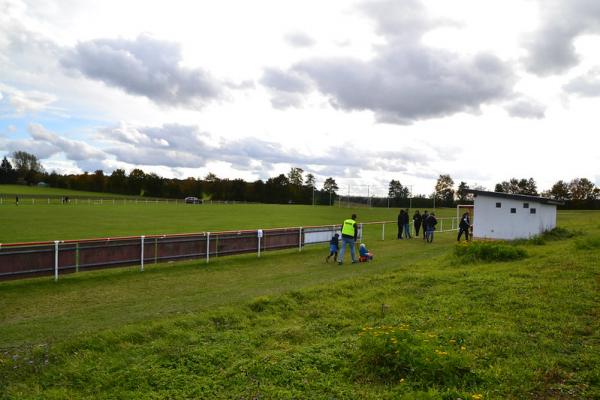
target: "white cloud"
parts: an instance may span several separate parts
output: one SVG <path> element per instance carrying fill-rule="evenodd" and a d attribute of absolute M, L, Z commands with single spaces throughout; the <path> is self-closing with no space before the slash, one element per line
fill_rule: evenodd
<path fill-rule="evenodd" d="M 306 34 L 301 32 L 293 32 L 286 35 L 285 39 L 287 43 L 294 47 L 309 47 L 313 46 L 316 42 L 313 38 Z"/>
<path fill-rule="evenodd" d="M 510 116 L 519 118 L 534 119 L 541 119 L 545 117 L 545 113 L 546 109 L 545 105 L 533 99 L 521 97 L 507 104 L 505 108 Z"/>
<path fill-rule="evenodd" d="M 586 73 L 571 80 L 563 87 L 566 92 L 572 94 L 582 97 L 600 97 L 600 68 L 595 69 L 591 70 Z"/>
<path fill-rule="evenodd" d="M 20 115 L 28 113 L 37 113 L 48 110 L 51 110 L 51 104 L 55 103 L 57 99 L 55 95 L 34 90 L 25 91 L 0 83 L 0 89 L 4 94 L 3 96 L 0 92 L 0 103 L 5 102 L 9 105 L 12 112 Z"/>
<path fill-rule="evenodd" d="M 344 110 L 373 110 L 377 121 L 398 124 L 409 124 L 419 120 L 443 117 L 462 112 L 479 112 L 481 105 L 502 100 L 510 95 L 515 79 L 511 66 L 491 54 L 460 55 L 446 50 L 430 48 L 420 43 L 422 36 L 434 25 L 419 2 L 411 0 L 403 2 L 382 1 L 367 3 L 364 7 L 367 14 L 374 19 L 378 31 L 386 41 L 386 45 L 377 47 L 374 58 L 365 61 L 357 58 L 313 58 L 296 63 L 287 73 L 267 69 L 262 83 L 269 87 L 276 87 L 281 91 L 304 93 L 307 89 L 306 83 L 297 76 L 303 75 L 314 83 L 320 92 L 329 97 L 332 106 Z"/>
<path fill-rule="evenodd" d="M 44 142 L 54 146 L 58 152 L 64 153 L 68 159 L 76 161 L 94 159 L 102 159 L 106 157 L 106 153 L 97 149 L 82 141 L 70 140 L 61 137 L 47 130 L 41 124 L 29 124 L 28 131 L 33 139 L 38 142 Z"/>
<path fill-rule="evenodd" d="M 208 72 L 198 68 L 181 67 L 182 58 L 180 46 L 176 43 L 164 41 L 141 35 L 136 40 L 116 39 L 98 39 L 80 43 L 62 58 L 62 65 L 66 68 L 78 71 L 86 77 L 103 82 L 109 86 L 117 87 L 131 94 L 144 96 L 160 104 L 173 105 L 194 105 L 199 106 L 222 96 L 222 87 Z"/>
<path fill-rule="evenodd" d="M 574 44 L 575 39 L 584 34 L 600 34 L 600 3 L 596 0 L 539 0 L 540 11 L 542 18 L 539 27 L 525 39 L 525 44 L 528 50 L 528 55 L 524 60 L 527 67 L 531 72 L 542 75 L 548 75 L 561 73 L 577 65 L 580 61 L 580 57 L 577 53 Z"/>

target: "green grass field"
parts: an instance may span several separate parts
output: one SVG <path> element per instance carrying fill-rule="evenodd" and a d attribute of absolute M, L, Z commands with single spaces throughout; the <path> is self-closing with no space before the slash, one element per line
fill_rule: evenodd
<path fill-rule="evenodd" d="M 357 213 L 359 222 L 382 221 L 396 221 L 398 210 L 394 209 L 373 208 L 355 209 L 321 206 L 245 204 L 227 205 L 193 205 L 166 203 L 113 203 L 101 204 L 26 204 L 17 206 L 13 204 L 0 206 L 0 216 L 3 227 L 0 231 L 0 243 L 11 243 L 25 241 L 54 240 L 141 235 L 233 230 L 333 224 L 339 224 L 353 212 Z M 456 212 L 452 209 L 438 209 L 438 216 L 455 216 Z M 389 226 L 390 238 L 395 227 Z"/>
<path fill-rule="evenodd" d="M 381 241 L 381 226 L 368 228 L 365 240 L 376 256 L 374 263 L 338 266 L 324 263 L 327 245 L 308 246 L 302 251 L 286 251 L 212 259 L 208 265 L 201 261 L 151 265 L 142 274 L 137 267 L 65 275 L 56 284 L 48 277 L 0 283 L 0 398 L 49 399 L 80 398 L 98 399 L 163 398 L 284 399 L 288 398 L 407 399 L 591 399 L 600 397 L 600 212 L 559 212 L 558 224 L 576 236 L 520 243 L 527 257 L 507 262 L 462 260 L 455 254 L 456 233 L 439 233 L 431 246 L 418 239 L 394 241 L 395 226 L 388 226 L 386 240 Z M 88 237 L 340 223 L 352 210 L 331 207 L 243 205 L 229 206 L 137 205 L 64 207 L 57 205 L 0 208 L 4 230 L 1 242 Z M 358 209 L 359 221 L 395 220 L 397 210 Z M 454 210 L 444 210 L 442 215 L 454 216 Z"/>
<path fill-rule="evenodd" d="M 32 186 L 20 185 L 14 185 L 2 184 L 0 187 L 0 197 L 4 198 L 4 200 L 14 204 L 15 196 L 18 195 L 24 198 L 49 196 L 50 197 L 62 196 L 100 198 L 134 198 L 137 196 L 126 196 L 117 194 L 81 191 L 58 188 Z"/>

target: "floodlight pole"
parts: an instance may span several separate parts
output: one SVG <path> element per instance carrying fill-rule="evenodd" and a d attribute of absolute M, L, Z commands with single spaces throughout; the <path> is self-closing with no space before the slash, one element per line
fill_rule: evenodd
<path fill-rule="evenodd" d="M 347 203 L 347 208 L 350 208 L 350 200 L 349 202 L 350 196 L 350 184 L 348 184 L 348 188 Z"/>

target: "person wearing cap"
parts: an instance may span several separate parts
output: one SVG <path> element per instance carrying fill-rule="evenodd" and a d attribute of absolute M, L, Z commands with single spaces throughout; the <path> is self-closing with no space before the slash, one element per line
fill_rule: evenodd
<path fill-rule="evenodd" d="M 356 263 L 357 261 L 355 253 L 355 243 L 357 238 L 358 232 L 358 227 L 356 221 L 356 214 L 352 214 L 351 218 L 345 220 L 342 225 L 342 245 L 339 254 L 338 261 L 338 265 L 342 265 L 343 263 L 346 246 L 349 245 L 352 259 L 352 263 Z"/>

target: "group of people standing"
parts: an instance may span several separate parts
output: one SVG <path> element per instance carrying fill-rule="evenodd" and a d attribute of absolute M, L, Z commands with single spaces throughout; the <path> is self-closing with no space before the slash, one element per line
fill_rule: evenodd
<path fill-rule="evenodd" d="M 433 242 L 435 227 L 438 222 L 435 216 L 435 213 L 429 213 L 426 209 L 422 215 L 418 210 L 417 210 L 412 217 L 414 227 L 415 237 L 418 237 L 422 227 L 423 238 L 428 244 Z M 412 237 L 410 231 L 410 217 L 408 209 L 404 210 L 401 209 L 398 218 L 398 233 L 397 237 L 399 240 L 404 238 L 409 239 Z"/>
<path fill-rule="evenodd" d="M 368 251 L 364 243 L 361 245 L 359 250 L 360 258 L 357 260 L 355 253 L 355 245 L 358 234 L 358 225 L 356 221 L 356 214 L 352 214 L 351 218 L 345 220 L 342 225 L 341 232 L 341 249 L 339 243 L 340 235 L 336 232 L 330 240 L 330 251 L 325 260 L 327 263 L 333 257 L 334 262 L 342 266 L 347 245 L 350 248 L 352 263 L 363 261 L 369 261 L 373 259 L 373 254 Z M 422 214 L 417 209 L 412 217 L 414 227 L 415 237 L 419 237 L 422 227 L 423 237 L 427 244 L 433 242 L 435 228 L 438 222 L 434 212 L 429 213 L 426 209 Z M 413 237 L 411 235 L 409 209 L 401 209 L 397 219 L 398 227 L 398 239 L 409 239 Z M 469 240 L 469 232 L 471 227 L 470 214 L 466 212 L 462 215 L 459 225 L 459 230 L 457 239 L 459 242 L 463 233 L 467 241 Z"/>

